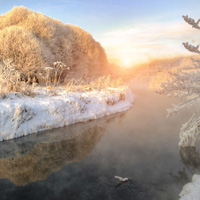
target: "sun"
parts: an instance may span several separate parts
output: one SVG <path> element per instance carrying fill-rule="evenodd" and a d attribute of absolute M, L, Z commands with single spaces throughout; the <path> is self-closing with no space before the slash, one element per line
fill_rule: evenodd
<path fill-rule="evenodd" d="M 113 64 L 115 64 L 123 68 L 128 68 L 126 69 L 134 67 L 140 64 L 145 62 L 146 60 L 145 58 L 138 56 L 140 55 L 134 56 L 129 56 L 128 54 L 124 55 L 125 54 L 119 54 L 118 52 L 117 56 L 111 56 L 109 57 L 108 55 L 108 61 Z"/>
<path fill-rule="evenodd" d="M 126 67 L 131 67 L 132 64 L 131 60 L 126 59 L 122 61 L 122 65 Z"/>
<path fill-rule="evenodd" d="M 123 57 L 119 60 L 121 61 L 120 65 L 127 68 L 132 67 L 134 62 L 130 57 Z"/>

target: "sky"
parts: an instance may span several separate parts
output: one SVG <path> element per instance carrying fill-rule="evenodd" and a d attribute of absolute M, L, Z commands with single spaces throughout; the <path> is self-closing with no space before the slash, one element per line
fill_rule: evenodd
<path fill-rule="evenodd" d="M 99 41 L 105 49 L 109 61 L 120 65 L 128 67 L 147 62 L 150 60 L 160 58 L 166 58 L 190 54 L 183 47 L 182 42 L 189 42 L 195 45 L 199 44 L 200 39 L 198 30 L 194 29 L 183 20 L 182 15 L 188 15 L 196 20 L 200 18 L 200 0 L 50 0 L 52 1 L 46 0 L 0 0 L 0 14 L 4 14 L 13 8 L 12 7 L 22 5 L 37 12 L 41 12 L 48 16 L 60 20 L 64 23 L 68 23 L 76 25 L 91 33 L 95 40 Z"/>

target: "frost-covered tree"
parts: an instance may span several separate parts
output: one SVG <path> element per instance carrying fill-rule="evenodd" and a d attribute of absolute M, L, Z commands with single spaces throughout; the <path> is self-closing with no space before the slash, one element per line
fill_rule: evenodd
<path fill-rule="evenodd" d="M 60 21 L 49 17 L 41 13 L 37 13 L 22 6 L 18 7 L 15 7 L 10 11 L 0 16 L 0 62 L 2 62 L 9 59 L 23 75 L 27 77 L 30 72 L 34 77 L 39 70 L 43 70 L 47 67 L 53 67 L 52 62 L 60 61 L 67 67 L 63 70 L 62 79 L 64 79 L 66 75 L 69 75 L 67 68 L 69 67 L 73 76 L 78 75 L 81 77 L 85 74 L 91 75 L 95 74 L 100 75 L 102 71 L 106 72 L 107 66 L 107 59 L 103 47 L 96 41 L 95 41 L 91 34 L 85 31 L 79 27 L 74 25 L 64 24 Z"/>
<path fill-rule="evenodd" d="M 200 103 L 200 59 L 192 59 L 195 65 L 186 67 L 179 71 L 175 73 L 170 73 L 172 79 L 167 82 L 161 84 L 161 88 L 158 93 L 171 96 L 175 96 L 183 98 L 182 102 L 176 105 L 173 105 L 172 108 L 168 109 L 168 115 L 172 115 L 185 108 L 190 108 L 196 104 Z M 194 113 L 186 123 L 182 125 L 180 133 L 180 139 L 179 146 L 183 147 L 188 146 L 194 146 L 197 139 L 200 133 L 200 116 L 198 113 Z M 200 19 L 197 21 L 191 18 L 190 19 L 187 15 L 182 17 L 188 24 L 192 25 L 193 28 L 200 29 L 199 23 Z M 199 45 L 193 46 L 187 42 L 182 44 L 188 51 L 200 54 Z"/>

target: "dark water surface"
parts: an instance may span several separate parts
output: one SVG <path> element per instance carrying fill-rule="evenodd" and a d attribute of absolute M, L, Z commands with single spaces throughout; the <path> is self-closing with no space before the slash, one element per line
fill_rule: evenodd
<path fill-rule="evenodd" d="M 167 111 L 165 110 L 176 100 L 154 94 L 151 90 L 135 90 L 135 102 L 132 108 L 126 112 L 86 123 L 78 124 L 63 128 L 32 135 L 14 140 L 2 142 L 0 144 L 0 200 L 100 200 L 172 200 L 179 199 L 179 194 L 184 184 L 190 181 L 193 174 L 200 169 L 200 160 L 198 152 L 195 148 L 191 148 L 179 149 L 178 145 L 179 135 L 178 135 L 181 124 L 187 120 L 190 116 L 187 112 L 183 113 L 171 118 L 166 118 Z M 114 178 L 115 175 L 130 178 L 130 181 L 120 184 L 119 180 Z"/>

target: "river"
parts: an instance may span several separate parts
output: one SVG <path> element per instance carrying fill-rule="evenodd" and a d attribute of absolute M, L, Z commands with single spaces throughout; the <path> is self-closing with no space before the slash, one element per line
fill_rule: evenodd
<path fill-rule="evenodd" d="M 66 127 L 32 135 L 13 140 L 1 142 L 0 147 L 0 200 L 20 200 L 24 199 L 29 200 L 86 200 L 177 200 L 184 184 L 191 181 L 191 177 L 200 167 L 200 157 L 195 147 L 181 149 L 178 147 L 179 137 L 179 131 L 182 123 L 188 120 L 191 114 L 185 111 L 173 117 L 166 118 L 167 113 L 166 109 L 180 100 L 172 98 L 161 96 L 146 88 L 140 87 L 134 89 L 135 97 L 135 101 L 132 108 L 128 111 L 93 121 L 73 125 Z M 129 181 L 122 184 L 115 176 L 128 177 Z"/>

